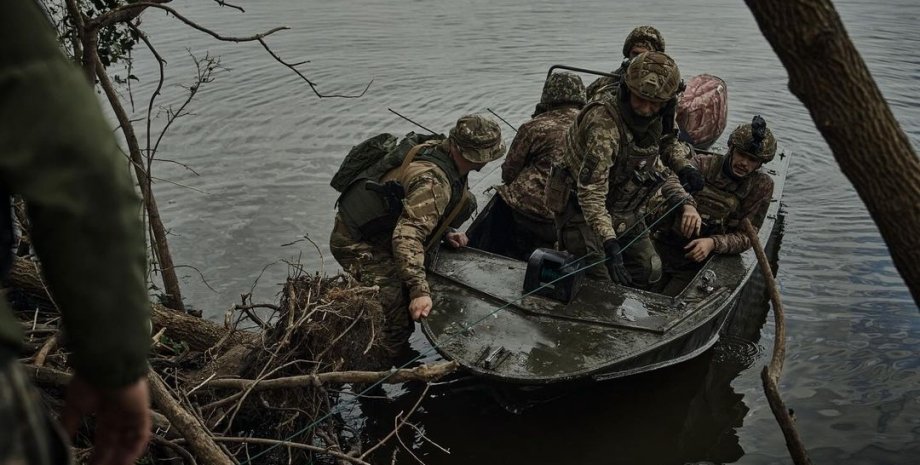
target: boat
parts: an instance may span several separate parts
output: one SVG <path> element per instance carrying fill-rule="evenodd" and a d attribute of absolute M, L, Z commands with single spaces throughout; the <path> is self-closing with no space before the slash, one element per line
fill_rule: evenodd
<path fill-rule="evenodd" d="M 605 380 L 635 375 L 677 364 L 702 354 L 718 341 L 720 330 L 737 304 L 739 295 L 758 265 L 752 249 L 736 255 L 712 255 L 677 295 L 665 295 L 602 281 L 584 279 L 560 265 L 542 278 L 542 292 L 525 291 L 525 281 L 534 277 L 533 266 L 528 277 L 528 263 L 504 254 L 514 229 L 508 206 L 495 194 L 466 231 L 471 243 L 466 247 L 455 250 L 442 245 L 429 260 L 428 275 L 434 309 L 421 325 L 424 334 L 443 358 L 457 362 L 462 368 L 475 375 L 504 382 L 534 385 L 580 380 Z M 790 157 L 781 152 L 763 169 L 774 181 L 773 198 L 758 236 L 766 246 L 777 217 Z"/>

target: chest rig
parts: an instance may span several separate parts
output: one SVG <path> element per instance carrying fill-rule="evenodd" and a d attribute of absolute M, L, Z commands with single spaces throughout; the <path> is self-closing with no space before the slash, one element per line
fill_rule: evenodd
<path fill-rule="evenodd" d="M 723 165 L 726 161 L 725 155 L 715 155 L 710 164 L 703 174 L 706 179 L 705 187 L 700 191 L 694 194 L 698 212 L 703 220 L 703 235 L 724 234 L 729 230 L 737 228 L 740 221 L 738 217 L 743 199 L 749 195 L 752 185 L 749 177 L 736 181 L 723 174 Z"/>
<path fill-rule="evenodd" d="M 606 111 L 616 123 L 621 136 L 621 142 L 608 178 L 609 191 L 607 197 L 607 209 L 615 219 L 627 220 L 638 216 L 644 210 L 649 198 L 665 181 L 666 175 L 658 170 L 659 148 L 658 142 L 661 132 L 660 120 L 652 124 L 650 128 L 654 142 L 646 146 L 639 146 L 633 133 L 624 120 L 619 110 L 614 107 L 615 101 L 596 103 L 604 106 Z"/>

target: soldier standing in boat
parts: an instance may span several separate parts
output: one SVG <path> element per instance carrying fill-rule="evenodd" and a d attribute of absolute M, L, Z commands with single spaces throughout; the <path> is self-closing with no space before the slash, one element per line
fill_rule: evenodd
<path fill-rule="evenodd" d="M 515 235 L 512 239 L 512 255 L 525 260 L 533 250 L 540 247 L 553 248 L 556 241 L 556 234 L 552 212 L 545 207 L 546 184 L 551 166 L 561 160 L 565 135 L 579 111 L 586 103 L 584 84 L 579 76 L 570 73 L 560 72 L 549 75 L 545 81 L 540 102 L 537 106 L 531 120 L 521 125 L 510 147 L 502 166 L 502 180 L 504 184 L 497 189 L 498 194 L 511 209 Z"/>
<path fill-rule="evenodd" d="M 659 155 L 663 123 L 661 113 L 665 104 L 677 94 L 680 78 L 678 67 L 668 55 L 658 52 L 645 52 L 636 57 L 628 67 L 614 99 L 590 102 L 579 114 L 567 134 L 562 162 L 554 167 L 547 186 L 547 208 L 554 211 L 560 247 L 580 257 L 590 253 L 592 261 L 606 257 L 605 267 L 593 266 L 588 272 L 589 276 L 610 279 L 618 283 L 648 288 L 657 283 L 662 274 L 661 262 L 648 235 L 644 216 L 650 196 L 660 188 L 668 204 L 674 208 L 685 202 L 693 205 L 692 197 L 684 190 L 676 176 L 662 166 Z"/>
<path fill-rule="evenodd" d="M 589 100 L 595 100 L 605 95 L 609 98 L 616 93 L 616 89 L 631 60 L 642 53 L 651 51 L 660 52 L 665 52 L 665 41 L 660 32 L 652 26 L 646 25 L 634 28 L 627 37 L 623 45 L 623 59 L 619 68 L 610 72 L 616 77 L 603 76 L 598 78 L 587 87 L 586 95 Z"/>
<path fill-rule="evenodd" d="M 381 176 L 380 183 L 399 187 L 402 193 L 398 208 L 387 211 L 373 211 L 368 206 L 381 205 L 380 192 L 358 186 L 345 192 L 339 200 L 339 209 L 330 241 L 332 254 L 343 268 L 352 271 L 358 279 L 367 285 L 379 285 L 379 298 L 384 310 L 385 326 L 382 337 L 385 348 L 395 355 L 414 330 L 413 322 L 428 316 L 433 306 L 425 269 L 426 252 L 443 240 L 450 246 L 456 248 L 466 246 L 468 240 L 465 234 L 451 228 L 465 222 L 475 209 L 475 197 L 468 191 L 467 174 L 472 171 L 478 171 L 504 154 L 505 148 L 498 125 L 494 121 L 479 115 L 468 115 L 459 119 L 446 139 L 437 139 L 412 147 L 407 154 L 402 165 Z"/>
<path fill-rule="evenodd" d="M 762 225 L 772 198 L 774 184 L 770 176 L 761 170 L 762 164 L 771 162 L 776 152 L 776 141 L 765 120 L 759 115 L 754 117 L 751 123 L 738 126 L 730 135 L 727 154 L 696 154 L 692 161 L 705 176 L 705 188 L 693 195 L 696 205 L 688 205 L 671 221 L 665 221 L 666 227 L 656 233 L 655 245 L 665 264 L 665 270 L 673 277 L 663 292 L 677 293 L 710 254 L 738 254 L 751 247 L 750 238 L 739 229 L 740 222 L 747 217 L 756 231 Z"/>
<path fill-rule="evenodd" d="M 661 154 L 663 163 L 677 174 L 682 184 L 688 192 L 693 193 L 703 188 L 704 181 L 702 176 L 689 161 L 692 154 L 689 146 L 679 141 L 679 132 L 676 120 L 678 100 L 678 94 L 683 91 L 683 82 L 680 82 L 676 94 L 664 104 L 661 112 L 662 126 Z M 626 38 L 623 45 L 623 59 L 619 68 L 611 72 L 615 77 L 604 76 L 597 79 L 587 87 L 586 94 L 588 101 L 599 100 L 616 100 L 624 76 L 632 59 L 645 52 L 665 52 L 665 41 L 661 33 L 654 26 L 645 25 L 634 28 Z"/>

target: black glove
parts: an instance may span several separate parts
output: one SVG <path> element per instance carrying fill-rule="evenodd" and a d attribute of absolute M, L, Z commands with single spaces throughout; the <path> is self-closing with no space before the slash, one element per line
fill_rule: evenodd
<path fill-rule="evenodd" d="M 632 285 L 632 280 L 624 265 L 620 245 L 616 239 L 609 239 L 604 242 L 603 246 L 605 251 L 606 259 L 605 263 L 612 281 L 624 285 Z"/>
<path fill-rule="evenodd" d="M 679 180 L 685 189 L 689 194 L 693 194 L 702 190 L 705 184 L 705 180 L 699 170 L 692 165 L 688 165 L 680 170 L 678 173 Z"/>

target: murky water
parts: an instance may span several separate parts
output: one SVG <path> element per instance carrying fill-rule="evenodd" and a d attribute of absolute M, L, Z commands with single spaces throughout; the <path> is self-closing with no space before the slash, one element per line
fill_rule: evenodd
<path fill-rule="evenodd" d="M 565 2 L 508 0 L 419 2 L 278 0 L 250 3 L 246 15 L 208 2 L 176 1 L 177 10 L 224 34 L 250 35 L 283 24 L 292 27 L 266 39 L 288 61 L 311 60 L 300 68 L 324 93 L 358 93 L 373 79 L 369 92 L 361 99 L 318 99 L 301 79 L 270 58 L 257 44 L 222 44 L 154 10 L 144 14 L 144 27 L 169 63 L 167 87 L 161 102 L 179 104 L 194 71 L 187 53 L 219 55 L 228 70 L 204 87 L 189 116 L 179 121 L 161 145 L 160 157 L 189 165 L 197 174 L 171 162 L 158 164 L 155 175 L 177 183 L 157 182 L 156 189 L 176 262 L 200 269 L 215 293 L 190 268 L 183 279 L 187 301 L 217 319 L 258 281 L 255 300 L 274 300 L 287 271 L 283 260 L 300 260 L 309 269 L 335 270 L 326 245 L 336 195 L 327 182 L 350 145 L 379 132 L 403 133 L 416 128 L 386 111 L 389 106 L 434 129 L 445 130 L 461 114 L 492 109 L 516 125 L 526 120 L 538 98 L 547 66 L 556 63 L 611 70 L 619 60 L 622 39 L 635 24 L 654 24 L 662 30 L 685 76 L 706 72 L 721 76 L 729 85 L 730 129 L 758 112 L 767 119 L 785 150 L 794 156 L 784 195 L 785 219 L 777 273 L 787 310 L 788 354 L 781 388 L 788 406 L 795 409 L 800 432 L 816 463 L 903 464 L 920 462 L 920 316 L 890 260 L 884 242 L 799 101 L 786 88 L 786 73 L 742 2 L 735 0 L 699 2 L 653 0 L 634 5 L 603 1 Z M 753 464 L 789 463 L 783 439 L 764 398 L 758 374 L 772 345 L 773 324 L 762 294 L 753 289 L 724 343 L 696 361 L 646 376 L 588 387 L 517 414 L 508 413 L 481 384 L 437 387 L 416 417 L 426 436 L 452 451 L 448 456 L 413 433 L 405 433 L 425 463 L 615 463 L 676 464 L 701 461 Z M 915 148 L 920 138 L 920 4 L 912 0 L 883 0 L 871 2 L 836 1 L 850 34 Z M 139 112 L 156 81 L 149 55 L 138 50 L 135 72 L 143 81 L 134 87 Z M 396 412 L 410 407 L 418 391 L 411 389 L 384 410 Z M 500 179 L 486 168 L 476 193 Z M 412 340 L 418 351 L 428 350 L 419 332 Z M 304 239 L 304 234 L 316 241 L 325 259 Z M 399 463 L 414 463 L 403 451 Z"/>

